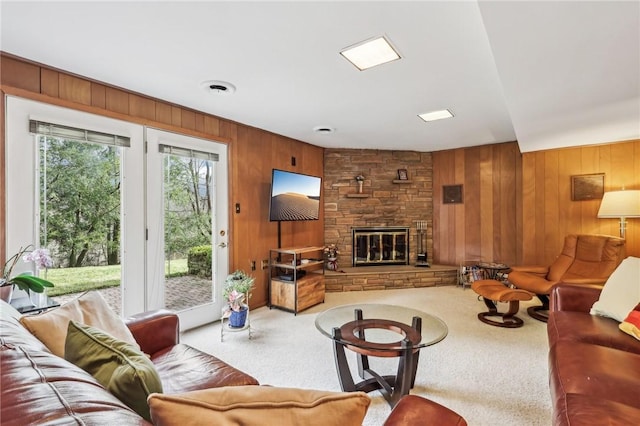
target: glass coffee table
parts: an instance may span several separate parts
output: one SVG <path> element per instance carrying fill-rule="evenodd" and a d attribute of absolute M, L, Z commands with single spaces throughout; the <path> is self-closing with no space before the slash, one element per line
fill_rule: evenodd
<path fill-rule="evenodd" d="M 315 323 L 317 329 L 323 334 L 333 340 L 335 362 L 342 390 L 370 392 L 376 390 L 380 391 L 391 407 L 394 407 L 401 397 L 408 394 L 415 381 L 420 349 L 440 342 L 447 336 L 448 328 L 442 320 L 434 316 L 418 310 L 395 305 L 377 304 L 355 304 L 335 307 L 318 314 Z M 380 375 L 369 367 L 368 356 L 379 357 L 399 357 L 396 375 Z M 351 374 L 345 352 L 345 348 L 357 353 L 358 373 L 363 380 L 356 383 Z"/>

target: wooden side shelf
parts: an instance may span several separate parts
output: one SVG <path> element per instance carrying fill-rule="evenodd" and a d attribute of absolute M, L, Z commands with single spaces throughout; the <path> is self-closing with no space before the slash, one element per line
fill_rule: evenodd
<path fill-rule="evenodd" d="M 396 179 L 392 181 L 395 184 L 410 184 L 414 182 L 411 180 L 400 180 Z"/>
<path fill-rule="evenodd" d="M 352 194 L 346 194 L 346 197 L 349 198 L 369 198 L 370 196 L 370 194 L 361 194 L 356 193 Z"/>
<path fill-rule="evenodd" d="M 324 286 L 324 276 L 319 273 L 311 273 L 298 279 L 294 282 L 281 280 L 273 278 L 271 282 L 271 305 L 295 313 L 302 311 L 317 304 L 324 302 L 325 289 Z"/>
<path fill-rule="evenodd" d="M 270 249 L 269 307 L 276 307 L 296 314 L 301 311 L 320 303 L 324 302 L 325 293 L 324 272 L 324 247 L 308 247 L 282 249 Z"/>

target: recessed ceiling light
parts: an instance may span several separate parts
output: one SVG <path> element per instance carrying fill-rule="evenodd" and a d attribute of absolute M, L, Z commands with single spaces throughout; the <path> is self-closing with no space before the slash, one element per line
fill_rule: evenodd
<path fill-rule="evenodd" d="M 441 119 L 452 118 L 453 114 L 447 109 L 443 110 L 439 110 L 421 114 L 417 115 L 426 122 L 436 121 Z"/>
<path fill-rule="evenodd" d="M 385 37 L 382 36 L 374 39 L 365 41 L 349 47 L 339 53 L 348 60 L 361 71 L 378 65 L 400 59 L 400 56 Z"/>
<path fill-rule="evenodd" d="M 228 82 L 216 80 L 208 80 L 201 83 L 201 87 L 205 90 L 213 94 L 220 95 L 228 95 L 232 94 L 236 91 L 236 87 L 232 84 Z"/>
<path fill-rule="evenodd" d="M 322 134 L 327 134 L 332 133 L 336 130 L 334 128 L 327 126 L 317 126 L 313 128 L 313 130 L 314 132 Z"/>

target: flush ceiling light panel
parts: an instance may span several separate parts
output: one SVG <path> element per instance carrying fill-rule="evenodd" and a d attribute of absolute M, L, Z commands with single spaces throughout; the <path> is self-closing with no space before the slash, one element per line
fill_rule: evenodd
<path fill-rule="evenodd" d="M 417 115 L 423 120 L 426 122 L 429 122 L 453 117 L 453 114 L 447 109 L 443 110 L 439 110 L 421 114 Z"/>
<path fill-rule="evenodd" d="M 361 71 L 365 70 L 378 65 L 397 60 L 401 58 L 397 51 L 391 45 L 385 37 L 379 37 L 374 39 L 362 42 L 358 44 L 345 49 L 339 53 L 343 56 Z"/>

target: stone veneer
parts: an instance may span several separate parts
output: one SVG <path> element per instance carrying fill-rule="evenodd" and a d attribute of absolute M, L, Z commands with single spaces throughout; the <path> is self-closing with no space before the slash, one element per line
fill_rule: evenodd
<path fill-rule="evenodd" d="M 396 226 L 409 227 L 409 244 L 410 264 L 414 266 L 416 259 L 417 238 L 416 221 L 427 221 L 427 253 L 429 263 L 433 258 L 433 205 L 432 154 L 427 152 L 341 149 L 325 149 L 323 190 L 324 204 L 324 244 L 336 244 L 339 250 L 338 263 L 339 269 L 352 268 L 352 227 L 369 227 Z M 331 273 L 325 277 L 327 291 L 360 290 L 434 285 L 438 283 L 455 283 L 455 270 L 453 279 L 437 277 L 427 268 L 417 268 L 419 276 L 411 275 L 399 277 L 376 273 L 364 266 L 355 269 L 363 270 L 356 275 L 344 272 L 342 278 L 334 278 Z M 357 193 L 356 175 L 364 175 L 363 198 L 350 198 L 349 196 Z M 398 169 L 407 169 L 408 181 L 398 183 Z"/>

